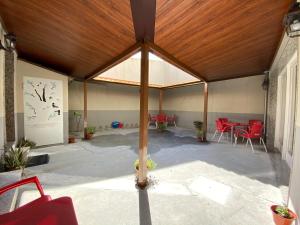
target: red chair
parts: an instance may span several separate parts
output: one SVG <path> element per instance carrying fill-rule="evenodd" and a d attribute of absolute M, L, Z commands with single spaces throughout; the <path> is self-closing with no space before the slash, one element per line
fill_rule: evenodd
<path fill-rule="evenodd" d="M 35 183 L 37 188 L 40 193 L 41 197 L 18 208 L 11 212 L 0 215 L 0 224 L 3 225 L 67 225 L 78 225 L 72 201 L 70 197 L 63 197 L 52 200 L 49 195 L 45 195 L 39 181 L 37 177 L 31 177 L 1 188 L 0 191 L 0 195 L 10 190 L 29 183 Z"/>
<path fill-rule="evenodd" d="M 156 127 L 158 127 L 158 123 L 163 123 L 167 124 L 167 116 L 164 114 L 158 114 L 156 117 Z"/>
<path fill-rule="evenodd" d="M 219 143 L 224 133 L 230 134 L 228 133 L 231 132 L 231 127 L 227 125 L 226 125 L 219 119 L 218 119 L 214 122 L 216 122 L 216 129 L 212 139 L 214 140 L 214 139 L 218 132 L 219 134 L 220 132 L 220 137 L 219 137 L 218 141 Z"/>
<path fill-rule="evenodd" d="M 229 119 L 227 118 L 218 118 L 218 120 L 220 120 L 223 124 L 229 122 Z"/>
<path fill-rule="evenodd" d="M 249 142 L 254 153 L 254 149 L 252 143 L 252 139 L 258 139 L 260 140 L 260 144 L 264 144 L 262 145 L 267 153 L 267 149 L 263 139 L 263 125 L 259 123 L 253 123 L 253 125 L 248 127 L 250 128 L 247 130 L 241 129 L 237 129 L 235 133 L 235 146 L 237 143 L 238 137 L 242 137 L 247 139 L 246 148 L 248 145 Z"/>
<path fill-rule="evenodd" d="M 171 115 L 173 116 L 167 116 L 167 120 L 168 124 L 173 125 L 176 127 L 176 115 Z"/>
<path fill-rule="evenodd" d="M 251 126 L 255 124 L 261 124 L 262 126 L 263 122 L 260 120 L 249 120 L 249 126 Z"/>

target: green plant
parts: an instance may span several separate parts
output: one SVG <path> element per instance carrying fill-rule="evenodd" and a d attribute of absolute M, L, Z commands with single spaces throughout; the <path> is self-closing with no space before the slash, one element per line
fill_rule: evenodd
<path fill-rule="evenodd" d="M 277 206 L 275 210 L 276 213 L 285 218 L 290 219 L 292 218 L 287 207 L 285 206 Z"/>
<path fill-rule="evenodd" d="M 146 163 L 148 170 L 154 170 L 156 168 L 157 164 L 151 159 L 147 159 Z M 134 163 L 134 168 L 138 170 L 139 168 L 139 159 L 137 159 Z"/>
<path fill-rule="evenodd" d="M 96 127 L 87 127 L 86 129 L 86 133 L 90 134 L 94 134 L 96 130 Z"/>
<path fill-rule="evenodd" d="M 194 121 L 193 123 L 195 128 L 196 128 L 197 133 L 197 137 L 199 138 L 203 138 L 203 133 L 204 135 L 203 128 L 203 122 L 199 121 Z"/>
<path fill-rule="evenodd" d="M 75 111 L 73 114 L 75 119 L 76 125 L 76 131 L 79 131 L 79 128 L 82 115 L 80 112 Z"/>
<path fill-rule="evenodd" d="M 13 145 L 10 149 L 5 152 L 3 159 L 4 162 L 3 163 L 6 170 L 14 170 L 21 169 L 25 168 L 26 165 L 28 160 L 28 154 L 30 149 L 29 145 L 28 147 L 16 147 Z"/>
<path fill-rule="evenodd" d="M 25 138 L 27 137 L 24 137 L 22 138 L 18 141 L 16 146 L 17 148 L 26 147 L 34 148 L 36 145 L 36 143 L 28 139 Z"/>
<path fill-rule="evenodd" d="M 157 127 L 158 130 L 162 131 L 166 130 L 167 126 L 165 122 L 158 122 Z"/>

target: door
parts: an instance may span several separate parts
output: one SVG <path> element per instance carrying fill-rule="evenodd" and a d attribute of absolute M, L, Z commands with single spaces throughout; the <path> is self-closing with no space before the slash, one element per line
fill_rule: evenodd
<path fill-rule="evenodd" d="M 294 56 L 287 66 L 286 87 L 286 100 L 285 115 L 284 134 L 283 139 L 282 154 L 282 158 L 285 159 L 290 167 L 292 166 L 292 160 L 294 144 L 295 119 L 296 113 L 295 114 L 296 108 L 296 95 L 297 73 L 297 58 L 298 57 Z"/>
<path fill-rule="evenodd" d="M 274 145 L 278 150 L 282 152 L 283 146 L 284 127 L 285 123 L 286 100 L 286 69 L 285 67 L 279 76 L 278 75 L 277 94 L 277 102 L 276 117 L 275 136 Z"/>

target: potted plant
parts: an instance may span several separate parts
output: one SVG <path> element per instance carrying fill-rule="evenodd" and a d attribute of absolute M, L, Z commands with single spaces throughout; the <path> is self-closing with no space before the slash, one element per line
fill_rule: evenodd
<path fill-rule="evenodd" d="M 74 119 L 76 123 L 76 131 L 79 132 L 79 128 L 82 115 L 80 112 L 75 111 L 73 114 L 74 115 Z"/>
<path fill-rule="evenodd" d="M 75 143 L 76 141 L 75 142 L 75 137 L 73 136 L 69 136 L 68 143 Z"/>
<path fill-rule="evenodd" d="M 85 138 L 89 140 L 92 138 L 96 130 L 96 127 L 87 127 L 86 130 L 86 137 Z"/>
<path fill-rule="evenodd" d="M 150 171 L 155 169 L 157 165 L 151 158 L 148 158 L 146 162 L 147 169 Z M 134 163 L 134 167 L 136 171 L 136 175 L 138 175 L 139 167 L 139 159 L 137 159 Z"/>
<path fill-rule="evenodd" d="M 272 209 L 274 223 L 277 225 L 291 225 L 296 218 L 297 220 L 297 215 L 289 209 L 288 210 L 287 206 L 281 205 L 275 205 L 271 206 L 271 211 Z"/>
<path fill-rule="evenodd" d="M 193 122 L 195 129 L 196 127 L 196 133 L 197 137 L 199 140 L 199 141 L 203 142 L 204 140 L 204 135 L 203 126 L 203 122 L 199 121 L 195 121 Z"/>
<path fill-rule="evenodd" d="M 30 148 L 29 146 L 17 147 L 14 144 L 9 150 L 5 151 L 5 153 L 3 159 L 3 163 L 5 171 L 10 171 L 15 170 L 24 169 L 27 163 L 28 159 L 28 155 Z"/>
<path fill-rule="evenodd" d="M 30 140 L 25 137 L 24 137 L 20 139 L 17 143 L 16 147 L 18 148 L 25 147 L 29 147 L 31 149 L 35 147 L 36 145 L 36 143 Z"/>
<path fill-rule="evenodd" d="M 165 122 L 159 122 L 158 121 L 157 126 L 158 131 L 162 132 L 166 130 L 167 126 Z"/>

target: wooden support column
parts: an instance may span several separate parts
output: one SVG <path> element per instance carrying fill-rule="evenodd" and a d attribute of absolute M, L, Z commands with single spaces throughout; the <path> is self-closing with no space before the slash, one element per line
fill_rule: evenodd
<path fill-rule="evenodd" d="M 84 81 L 83 83 L 84 99 L 84 111 L 83 122 L 84 134 L 84 138 L 86 138 L 86 134 L 87 134 L 86 130 L 87 126 L 87 81 Z"/>
<path fill-rule="evenodd" d="M 163 102 L 163 89 L 160 89 L 159 92 L 159 114 L 162 114 L 163 110 L 163 106 L 162 108 Z"/>
<path fill-rule="evenodd" d="M 204 84 L 204 103 L 203 120 L 203 141 L 204 141 L 208 140 L 206 139 L 207 133 L 207 123 L 208 101 L 208 84 L 206 81 Z"/>
<path fill-rule="evenodd" d="M 147 183 L 147 168 L 146 163 L 147 159 L 148 137 L 148 93 L 149 71 L 149 49 L 147 45 L 143 44 L 141 50 L 141 71 L 140 98 L 140 117 L 139 140 L 139 162 L 138 185 L 141 186 L 145 186 Z"/>

